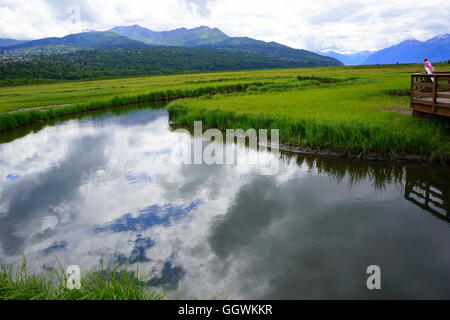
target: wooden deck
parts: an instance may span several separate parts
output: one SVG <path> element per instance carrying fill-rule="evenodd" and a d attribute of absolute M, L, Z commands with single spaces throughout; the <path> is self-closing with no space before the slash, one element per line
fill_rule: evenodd
<path fill-rule="evenodd" d="M 428 114 L 450 117 L 450 71 L 438 72 L 432 74 L 420 73 L 411 74 L 411 100 L 410 104 L 413 112 L 413 117 L 424 117 Z"/>

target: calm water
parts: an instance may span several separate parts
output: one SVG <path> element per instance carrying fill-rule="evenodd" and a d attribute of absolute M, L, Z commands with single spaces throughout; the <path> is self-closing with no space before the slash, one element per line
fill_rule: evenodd
<path fill-rule="evenodd" d="M 149 285 L 165 285 L 182 298 L 211 298 L 216 297 L 261 299 L 398 298 L 450 298 L 450 170 L 425 168 L 418 166 L 398 166 L 289 155 L 275 158 L 281 167 L 276 175 L 269 175 L 262 165 L 190 165 L 174 164 L 170 155 L 191 143 L 191 136 L 171 131 L 165 110 L 140 109 L 118 114 L 111 113 L 57 123 L 28 133 L 19 131 L 1 135 L 0 154 L 0 262 L 7 263 L 18 260 L 25 253 L 32 268 L 55 266 L 54 252 L 65 265 L 78 264 L 84 269 L 99 266 L 101 261 L 109 265 L 128 262 L 142 270 L 154 270 L 155 279 Z M 382 290 L 370 292 L 366 286 L 368 265 L 380 265 L 382 274 Z M 258 151 L 246 149 L 250 155 Z"/>

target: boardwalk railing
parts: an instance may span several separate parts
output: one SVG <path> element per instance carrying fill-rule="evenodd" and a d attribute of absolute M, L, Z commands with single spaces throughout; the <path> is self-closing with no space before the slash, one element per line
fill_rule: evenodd
<path fill-rule="evenodd" d="M 450 71 L 444 72 L 436 72 L 432 74 L 422 73 L 416 73 L 411 75 L 411 107 L 414 117 L 423 117 L 427 114 L 432 114 L 450 117 Z"/>
<path fill-rule="evenodd" d="M 429 184 L 423 183 L 417 183 L 415 184 L 410 182 L 405 185 L 405 198 L 416 205 L 429 212 L 438 218 L 445 221 L 450 223 L 450 211 L 448 211 L 446 207 L 447 205 L 445 201 L 445 194 L 434 186 Z"/>
<path fill-rule="evenodd" d="M 420 167 L 407 167 L 406 170 L 405 199 L 406 199 L 440 219 L 449 223 L 450 223 L 450 172 L 444 169 L 437 171 L 428 171 Z"/>

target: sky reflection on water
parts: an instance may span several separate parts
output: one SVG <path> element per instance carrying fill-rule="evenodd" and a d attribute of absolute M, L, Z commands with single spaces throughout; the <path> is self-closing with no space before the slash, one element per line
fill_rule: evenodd
<path fill-rule="evenodd" d="M 342 160 L 305 157 L 286 157 L 280 160 L 280 173 L 268 176 L 259 166 L 193 165 L 172 164 L 171 151 L 188 146 L 192 137 L 170 131 L 165 110 L 133 110 L 120 116 L 109 114 L 98 117 L 59 123 L 0 146 L 0 261 L 6 263 L 18 260 L 24 253 L 31 265 L 48 267 L 55 264 L 54 253 L 66 265 L 76 264 L 85 269 L 98 266 L 102 262 L 139 264 L 139 269 L 154 270 L 156 276 L 151 285 L 166 285 L 180 297 L 195 298 L 229 297 L 259 299 L 380 298 L 450 298 L 450 238 L 448 218 L 449 174 L 448 169 L 430 169 L 350 162 Z M 430 178 L 442 196 L 437 215 L 405 199 L 405 184 L 413 183 L 411 191 L 420 184 Z M 382 291 L 374 292 L 366 289 L 366 267 L 374 263 L 382 268 Z"/>

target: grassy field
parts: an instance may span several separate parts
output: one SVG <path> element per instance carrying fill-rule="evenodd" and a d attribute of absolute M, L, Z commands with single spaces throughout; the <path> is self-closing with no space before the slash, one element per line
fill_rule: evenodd
<path fill-rule="evenodd" d="M 410 74 L 421 71 L 421 65 L 396 65 L 392 66 L 368 66 L 303 69 L 267 70 L 177 75 L 75 82 L 66 82 L 42 85 L 0 88 L 0 131 L 69 114 L 125 104 L 178 99 L 169 105 L 171 119 L 188 126 L 195 120 L 204 120 L 204 127 L 231 128 L 279 128 L 283 143 L 315 149 L 327 148 L 357 155 L 373 153 L 383 154 L 392 160 L 406 154 L 414 154 L 433 161 L 447 162 L 449 158 L 450 138 L 448 120 L 414 119 L 408 114 Z M 21 112 L 9 112 L 22 109 L 72 104 L 71 106 Z M 448 69 L 447 64 L 436 65 L 438 71 Z"/>
<path fill-rule="evenodd" d="M 59 83 L 11 87 L 0 87 L 0 112 L 5 112 L 28 108 L 79 103 L 86 103 L 109 99 L 113 97 L 126 97 L 166 90 L 188 90 L 211 86 L 228 85 L 240 83 L 250 83 L 260 81 L 281 82 L 287 79 L 291 79 L 299 74 L 298 69 L 289 69 L 285 70 L 271 70 L 213 73 L 158 76 L 104 80 L 80 81 L 66 81 Z"/>

